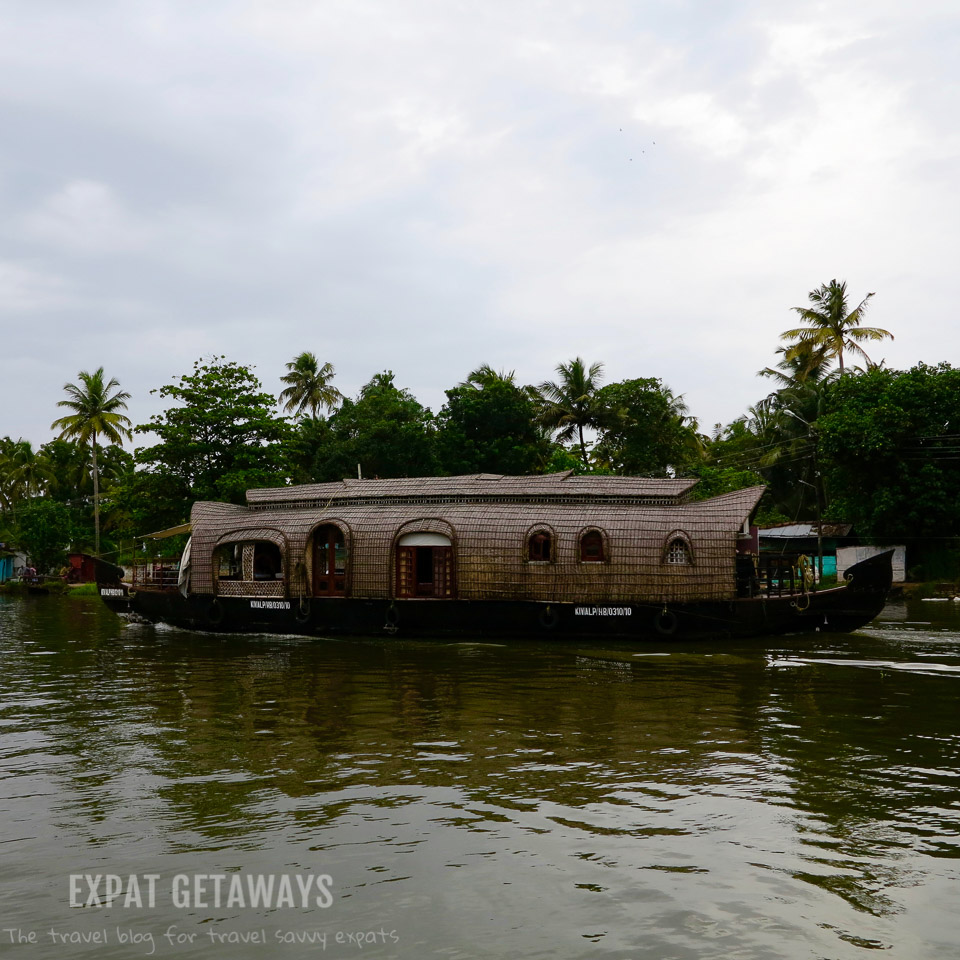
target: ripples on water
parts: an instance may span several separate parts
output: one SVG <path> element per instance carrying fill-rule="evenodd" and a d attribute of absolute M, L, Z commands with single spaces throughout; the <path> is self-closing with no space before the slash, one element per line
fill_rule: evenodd
<path fill-rule="evenodd" d="M 40 931 L 39 944 L 14 947 L 3 932 L 0 950 L 23 957 L 148 955 L 150 947 L 117 944 L 116 927 L 154 935 L 154 956 L 301 956 L 597 958 L 849 958 L 873 949 L 910 959 L 955 955 L 960 812 L 960 730 L 956 719 L 960 661 L 960 604 L 892 606 L 869 628 L 853 636 L 811 635 L 738 644 L 617 646 L 336 641 L 212 636 L 122 624 L 94 600 L 0 599 L 0 745 L 4 903 L 0 926 Z M 304 873 L 330 873 L 336 902 L 327 910 L 173 907 L 168 884 L 177 873 Z M 69 909 L 69 873 L 161 874 L 155 908 Z M 209 933 L 261 931 L 327 932 L 327 947 L 215 945 Z M 106 928 L 107 946 L 52 946 L 47 930 L 88 934 Z M 336 931 L 382 931 L 398 942 L 335 944 Z M 170 924 L 196 936 L 195 946 L 167 944 L 161 937 Z"/>

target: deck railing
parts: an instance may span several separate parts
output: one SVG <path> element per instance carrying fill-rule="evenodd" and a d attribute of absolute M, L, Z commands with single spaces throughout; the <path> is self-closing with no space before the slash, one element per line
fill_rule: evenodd
<path fill-rule="evenodd" d="M 134 564 L 132 569 L 131 586 L 137 589 L 172 590 L 177 588 L 179 575 L 179 561 L 173 560 L 151 560 Z"/>
<path fill-rule="evenodd" d="M 758 575 L 760 583 L 760 592 L 768 596 L 790 596 L 807 592 L 813 584 L 805 583 L 800 555 L 777 555 L 761 555 L 758 559 Z"/>
<path fill-rule="evenodd" d="M 771 554 L 763 554 L 758 557 L 754 556 L 739 556 L 737 560 L 737 596 L 743 598 L 792 596 L 801 595 L 810 591 L 813 587 L 813 569 L 808 559 L 797 555 Z"/>

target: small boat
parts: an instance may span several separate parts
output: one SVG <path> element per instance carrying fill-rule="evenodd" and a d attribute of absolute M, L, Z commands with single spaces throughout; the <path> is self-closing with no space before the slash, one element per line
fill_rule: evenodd
<path fill-rule="evenodd" d="M 705 500 L 693 500 L 693 479 L 575 476 L 568 472 L 527 478 L 485 474 L 460 477 L 353 481 L 248 490 L 246 506 L 200 502 L 192 508 L 190 523 L 174 530 L 192 534 L 179 564 L 140 566 L 129 585 L 115 579 L 99 582 L 103 602 L 120 614 L 191 629 L 330 637 L 343 635 L 464 638 L 546 637 L 596 639 L 739 637 L 817 630 L 847 633 L 869 622 L 882 610 L 892 579 L 891 553 L 880 554 L 848 569 L 845 584 L 817 591 L 795 564 L 760 557 L 753 516 L 764 487 L 753 487 Z"/>

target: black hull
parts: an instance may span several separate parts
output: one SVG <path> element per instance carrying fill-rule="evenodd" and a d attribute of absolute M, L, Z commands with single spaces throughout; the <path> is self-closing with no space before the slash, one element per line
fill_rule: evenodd
<path fill-rule="evenodd" d="M 671 638 L 744 637 L 812 631 L 849 632 L 873 620 L 883 607 L 891 582 L 891 552 L 868 559 L 847 571 L 848 584 L 806 595 L 668 604 L 628 603 L 596 604 L 485 600 L 434 600 L 314 599 L 306 601 L 181 595 L 178 591 L 143 590 L 135 592 L 112 585 L 101 585 L 101 597 L 116 613 L 187 629 L 232 633 L 244 632 L 325 637 L 350 636 L 390 636 L 416 638 L 541 638 L 637 640 Z"/>

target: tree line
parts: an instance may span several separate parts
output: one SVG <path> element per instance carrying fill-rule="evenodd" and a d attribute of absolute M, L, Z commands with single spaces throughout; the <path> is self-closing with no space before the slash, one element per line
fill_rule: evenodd
<path fill-rule="evenodd" d="M 195 499 L 242 503 L 247 488 L 326 481 L 352 476 L 387 478 L 485 473 L 524 474 L 572 470 L 578 473 L 698 477 L 697 496 L 707 496 L 764 482 L 768 488 L 761 506 L 762 522 L 826 519 L 853 521 L 865 536 L 941 543 L 960 534 L 955 508 L 960 487 L 960 372 L 945 364 L 893 371 L 871 362 L 862 345 L 892 337 L 888 331 L 862 325 L 872 293 L 851 309 L 845 283 L 834 280 L 809 293 L 809 305 L 794 308 L 802 324 L 784 331 L 776 365 L 758 372 L 774 387 L 740 418 L 705 435 L 679 396 L 658 378 L 644 377 L 605 383 L 603 363 L 576 358 L 557 366 L 552 379 L 536 384 L 519 384 L 514 373 L 482 364 L 446 392 L 446 401 L 436 414 L 425 407 L 387 371 L 378 372 L 351 398 L 335 387 L 335 368 L 306 350 L 287 363 L 278 398 L 265 391 L 253 368 L 222 356 L 199 359 L 191 371 L 153 391 L 166 407 L 143 424 L 133 425 L 124 412 L 129 394 L 101 368 L 65 385 L 64 415 L 51 424 L 58 436 L 35 451 L 27 441 L 0 438 L 0 540 L 25 546 L 40 566 L 56 565 L 68 545 L 116 557 L 140 534 L 184 522 Z M 145 434 L 156 440 L 129 453 L 123 442 Z"/>

